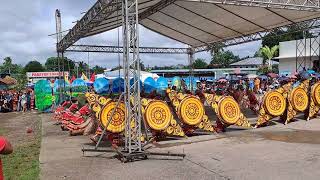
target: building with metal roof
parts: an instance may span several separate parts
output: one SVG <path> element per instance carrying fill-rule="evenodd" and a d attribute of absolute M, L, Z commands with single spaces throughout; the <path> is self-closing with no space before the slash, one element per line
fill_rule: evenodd
<path fill-rule="evenodd" d="M 261 57 L 250 57 L 252 58 L 247 58 L 243 60 L 241 60 L 237 62 L 230 64 L 231 67 L 246 68 L 258 68 L 262 66 L 263 64 L 263 58 Z M 272 65 L 275 64 L 280 64 L 276 61 L 273 61 L 272 59 L 271 63 Z"/>

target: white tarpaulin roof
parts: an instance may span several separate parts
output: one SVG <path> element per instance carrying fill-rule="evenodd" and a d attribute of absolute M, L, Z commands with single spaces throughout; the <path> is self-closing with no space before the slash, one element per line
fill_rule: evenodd
<path fill-rule="evenodd" d="M 149 29 L 176 40 L 194 47 L 202 46 L 207 44 L 232 38 L 239 37 L 258 32 L 269 30 L 273 28 L 282 26 L 315 18 L 320 17 L 320 11 L 303 11 L 275 8 L 266 8 L 251 6 L 221 4 L 220 0 L 213 1 L 207 0 L 199 1 L 195 0 L 173 1 L 151 13 L 147 11 L 159 4 L 160 0 L 139 0 L 139 8 L 140 24 Z M 89 31 L 85 36 L 90 36 L 110 30 L 120 26 L 122 21 L 121 16 L 121 8 L 120 11 L 116 11 L 98 25 Z M 237 0 L 233 0 L 232 2 L 237 2 Z"/>

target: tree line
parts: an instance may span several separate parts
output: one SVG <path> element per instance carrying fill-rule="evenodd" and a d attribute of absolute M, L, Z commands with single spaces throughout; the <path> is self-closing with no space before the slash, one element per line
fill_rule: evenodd
<path fill-rule="evenodd" d="M 16 89 L 23 89 L 27 83 L 27 79 L 26 74 L 28 72 L 36 72 L 55 71 L 59 71 L 59 63 L 60 65 L 60 70 L 63 71 L 68 71 L 70 74 L 70 76 L 80 77 L 82 73 L 90 72 L 90 74 L 92 73 L 99 74 L 104 72 L 105 68 L 104 68 L 100 66 L 96 65 L 93 67 L 88 68 L 88 64 L 82 61 L 78 62 L 76 62 L 73 60 L 66 58 L 68 57 L 58 59 L 57 57 L 51 57 L 47 59 L 44 65 L 42 65 L 39 61 L 35 60 L 29 61 L 24 67 L 23 65 L 14 63 L 11 57 L 5 57 L 2 64 L 0 66 L 0 73 L 4 75 L 8 74 L 9 75 L 10 75 L 18 81 L 18 85 L 17 85 Z"/>
<path fill-rule="evenodd" d="M 24 66 L 17 64 L 13 63 L 13 61 L 11 57 L 5 57 L 2 65 L 0 65 L 0 72 L 3 74 L 10 74 L 14 75 L 19 74 L 26 74 L 26 72 L 34 72 L 55 71 L 66 71 L 70 72 L 71 76 L 73 75 L 77 76 L 78 72 L 78 76 L 89 71 L 91 73 L 99 74 L 104 72 L 104 68 L 100 66 L 96 65 L 94 67 L 90 67 L 90 70 L 88 64 L 82 61 L 78 62 L 76 62 L 66 57 L 62 59 L 62 58 L 58 59 L 57 57 L 51 57 L 47 59 L 44 65 L 42 65 L 39 61 L 35 60 L 30 61 Z"/>

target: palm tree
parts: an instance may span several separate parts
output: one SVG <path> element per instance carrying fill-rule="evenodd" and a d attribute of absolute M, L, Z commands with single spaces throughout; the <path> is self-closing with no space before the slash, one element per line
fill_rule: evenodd
<path fill-rule="evenodd" d="M 271 60 L 276 54 L 279 48 L 279 47 L 280 46 L 276 45 L 271 48 L 271 49 L 267 46 L 261 48 L 260 50 L 262 55 L 266 57 L 268 60 L 268 66 L 270 70 L 271 68 Z"/>

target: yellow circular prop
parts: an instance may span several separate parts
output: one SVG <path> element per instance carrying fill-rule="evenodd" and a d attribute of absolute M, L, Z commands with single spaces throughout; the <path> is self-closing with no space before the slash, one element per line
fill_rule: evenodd
<path fill-rule="evenodd" d="M 151 129 L 160 131 L 161 130 L 165 130 L 170 124 L 172 117 L 172 115 L 170 109 L 167 104 L 161 101 L 153 101 L 149 103 L 149 104 L 146 108 L 145 113 L 146 111 L 145 116 L 146 120 Z"/>
<path fill-rule="evenodd" d="M 178 110 L 181 119 L 187 124 L 190 125 L 196 125 L 200 123 L 204 115 L 204 109 L 203 105 L 199 99 L 195 97 L 187 97 L 181 101 L 181 103 L 179 107 L 179 112 Z"/>
<path fill-rule="evenodd" d="M 271 115 L 274 116 L 279 116 L 283 114 L 285 110 L 286 106 L 286 101 L 282 94 L 276 91 L 272 91 L 270 92 L 269 92 L 265 95 L 264 104 L 265 107 L 267 112 Z"/>
<path fill-rule="evenodd" d="M 238 104 L 232 97 L 228 96 L 224 97 L 218 102 L 219 111 L 219 114 L 223 123 L 225 123 L 229 125 L 233 125 L 234 124 L 239 120 L 240 116 L 240 108 Z"/>
<path fill-rule="evenodd" d="M 107 128 L 108 131 L 115 133 L 119 133 L 124 131 L 125 127 L 125 105 L 124 103 L 120 103 L 115 112 L 112 118 L 112 120 L 109 124 Z M 100 118 L 101 125 L 102 125 L 104 129 L 106 125 L 107 125 L 112 114 L 114 109 L 115 109 L 117 104 L 116 102 L 112 102 L 104 106 L 99 116 Z"/>
<path fill-rule="evenodd" d="M 312 88 L 312 97 L 316 104 L 319 105 L 320 105 L 320 83 L 317 83 L 313 85 Z"/>
<path fill-rule="evenodd" d="M 293 107 L 296 111 L 300 111 L 301 112 L 306 110 L 308 106 L 308 96 L 306 92 L 303 88 L 299 87 L 295 88 L 294 88 L 290 95 L 290 99 L 292 103 Z"/>

